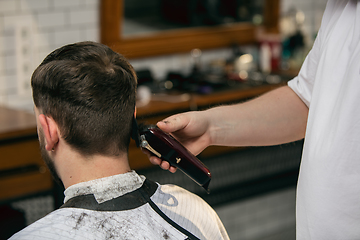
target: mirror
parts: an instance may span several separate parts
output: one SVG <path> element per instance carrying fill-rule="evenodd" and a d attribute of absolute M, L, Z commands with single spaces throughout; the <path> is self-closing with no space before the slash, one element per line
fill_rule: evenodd
<path fill-rule="evenodd" d="M 122 21 L 122 32 L 120 33 L 124 38 L 136 36 L 141 36 L 186 28 L 197 27 L 208 27 L 220 25 L 228 25 L 241 22 L 251 22 L 257 25 L 261 24 L 263 15 L 263 0 L 149 0 L 145 1 L 137 0 L 123 0 L 124 10 Z"/>
<path fill-rule="evenodd" d="M 188 52 L 195 48 L 204 49 L 227 47 L 236 44 L 251 44 L 257 41 L 256 36 L 258 31 L 261 30 L 270 33 L 278 32 L 279 6 L 279 0 L 259 0 L 263 3 L 262 7 L 263 11 L 263 22 L 261 26 L 256 25 L 251 21 L 244 21 L 240 19 L 240 22 L 233 22 L 225 24 L 206 24 L 198 25 L 188 28 L 179 28 L 147 34 L 123 35 L 124 9 L 125 9 L 124 0 L 102 0 L 100 12 L 101 34 L 101 42 L 107 45 L 116 51 L 120 52 L 128 58 L 138 58 L 177 53 Z M 178 1 L 182 3 L 188 1 Z"/>

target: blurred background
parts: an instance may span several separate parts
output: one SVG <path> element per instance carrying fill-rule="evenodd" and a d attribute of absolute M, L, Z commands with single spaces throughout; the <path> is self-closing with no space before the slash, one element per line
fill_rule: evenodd
<path fill-rule="evenodd" d="M 153 0 L 149 1 L 131 0 L 0 0 L 0 227 L 0 239 L 5 239 L 15 232 L 30 224 L 60 206 L 63 198 L 62 189 L 54 184 L 39 155 L 30 83 L 31 74 L 48 53 L 66 44 L 82 41 L 102 42 L 127 57 L 137 72 L 139 83 L 137 97 L 138 117 L 140 122 L 153 123 L 175 113 L 186 111 L 206 109 L 213 106 L 242 102 L 283 85 L 296 75 L 316 36 L 327 0 L 222 0 Z M 277 146 L 248 148 L 211 147 L 198 156 L 212 170 L 211 194 L 207 195 L 202 189 L 181 173 L 171 174 L 150 165 L 146 157 L 131 143 L 129 155 L 132 167 L 149 178 L 162 183 L 175 183 L 199 195 L 215 208 L 227 229 L 231 239 L 264 240 L 295 239 L 295 199 L 297 175 L 301 157 L 302 141 Z"/>

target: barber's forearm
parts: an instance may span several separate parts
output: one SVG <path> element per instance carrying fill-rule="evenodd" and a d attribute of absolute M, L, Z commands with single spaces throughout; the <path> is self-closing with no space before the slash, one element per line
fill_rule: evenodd
<path fill-rule="evenodd" d="M 211 145 L 244 146 L 255 146 L 274 145 L 298 140 L 304 138 L 308 113 L 308 108 L 296 94 L 287 86 L 285 86 L 265 94 L 248 102 L 230 106 L 217 107 L 206 111 L 205 115 L 208 115 L 210 123 Z"/>

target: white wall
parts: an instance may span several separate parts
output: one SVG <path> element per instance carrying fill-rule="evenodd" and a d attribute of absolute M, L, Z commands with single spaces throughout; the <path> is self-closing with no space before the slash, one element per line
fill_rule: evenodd
<path fill-rule="evenodd" d="M 45 56 L 53 50 L 65 44 L 86 40 L 99 41 L 99 0 L 0 0 L 0 104 L 16 108 L 32 110 L 32 104 L 30 84 L 30 78 L 33 71 L 40 63 Z"/>
<path fill-rule="evenodd" d="M 321 20 L 327 1 L 328 0 L 300 0 L 302 1 L 296 0 L 281 0 L 281 12 L 282 14 L 286 14 L 289 10 L 294 9 L 302 11 L 305 14 L 304 31 L 308 36 L 313 37 L 317 32 L 320 26 Z"/>
<path fill-rule="evenodd" d="M 31 74 L 45 56 L 53 50 L 65 44 L 86 40 L 99 41 L 99 0 L 0 0 L 0 104 L 16 108 L 32 111 L 31 89 L 29 85 Z M 135 68 L 142 68 L 147 67 L 153 70 L 155 77 L 162 78 L 168 69 L 190 71 L 191 61 L 189 53 L 148 59 L 140 59 L 131 61 Z M 305 31 L 311 36 L 315 34 L 319 26 L 326 0 L 282 0 L 281 12 L 285 13 L 292 7 L 303 11 L 306 17 L 304 27 Z M 232 53 L 227 49 L 204 52 L 203 60 L 221 56 L 225 57 Z M 25 34 L 21 29 L 31 29 Z"/>

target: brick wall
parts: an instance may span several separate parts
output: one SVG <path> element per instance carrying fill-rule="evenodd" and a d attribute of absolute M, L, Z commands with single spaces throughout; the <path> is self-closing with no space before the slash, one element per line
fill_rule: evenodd
<path fill-rule="evenodd" d="M 31 111 L 32 109 L 31 91 L 29 83 L 32 72 L 40 63 L 45 56 L 53 50 L 65 44 L 86 40 L 99 41 L 99 0 L 63 0 L 59 1 L 53 0 L 0 0 L 0 104 Z M 26 42 L 21 46 L 22 42 Z M 27 60 L 23 60 L 24 56 Z"/>

